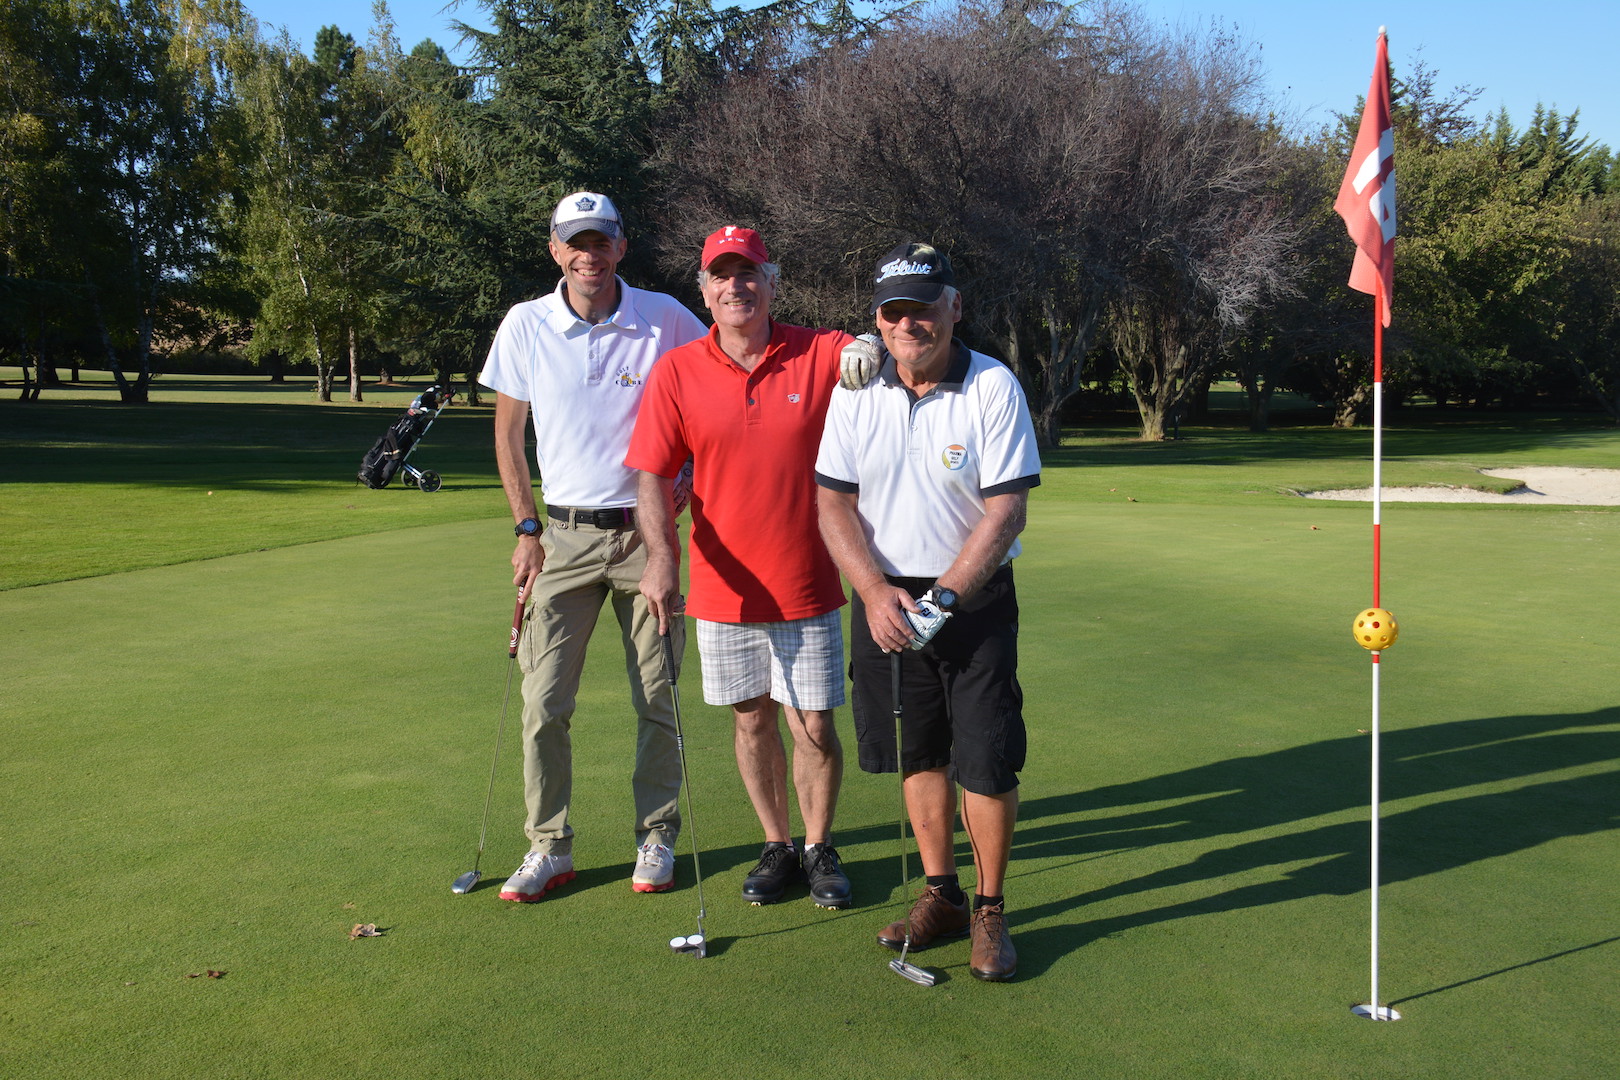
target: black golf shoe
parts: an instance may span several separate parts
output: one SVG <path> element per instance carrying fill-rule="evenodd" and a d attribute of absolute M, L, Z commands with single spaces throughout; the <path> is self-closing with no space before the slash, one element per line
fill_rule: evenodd
<path fill-rule="evenodd" d="M 809 886 L 811 898 L 818 907 L 829 909 L 841 909 L 849 906 L 852 900 L 851 882 L 841 869 L 838 853 L 831 844 L 820 844 L 806 847 L 802 862 L 802 868 Z"/>
<path fill-rule="evenodd" d="M 779 842 L 770 842 L 765 845 L 759 862 L 745 879 L 742 888 L 742 898 L 755 906 L 776 902 L 781 899 L 788 885 L 803 880 L 803 873 L 797 853 L 787 844 Z"/>

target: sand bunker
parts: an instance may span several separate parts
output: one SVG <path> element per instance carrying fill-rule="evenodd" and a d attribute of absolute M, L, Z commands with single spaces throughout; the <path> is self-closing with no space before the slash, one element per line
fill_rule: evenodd
<path fill-rule="evenodd" d="M 1518 481 L 1523 486 L 1504 494 L 1452 486 L 1384 487 L 1380 498 L 1387 502 L 1454 502 L 1535 505 L 1620 505 L 1620 469 L 1557 467 L 1528 467 L 1479 470 L 1483 475 Z M 1367 488 L 1305 493 L 1305 498 L 1351 501 L 1372 501 L 1372 488 Z"/>

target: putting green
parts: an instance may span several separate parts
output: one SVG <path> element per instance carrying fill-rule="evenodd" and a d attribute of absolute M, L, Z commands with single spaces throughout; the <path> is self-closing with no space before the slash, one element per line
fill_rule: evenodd
<path fill-rule="evenodd" d="M 481 888 L 453 897 L 449 882 L 472 863 L 506 665 L 505 519 L 440 522 L 0 593 L 0 642 L 10 670 L 0 700 L 7 898 L 0 907 L 0 1064 L 9 1076 L 480 1077 L 517 1071 L 569 1076 L 1081 1076 L 1179 1077 L 1604 1076 L 1620 1053 L 1609 1007 L 1616 991 L 1614 812 L 1620 732 L 1610 673 L 1617 618 L 1602 568 L 1616 566 L 1620 513 L 1455 507 L 1386 510 L 1385 604 L 1402 620 L 1402 640 L 1383 660 L 1386 782 L 1383 993 L 1408 1019 L 1376 1025 L 1349 1016 L 1367 992 L 1366 776 L 1370 662 L 1348 631 L 1368 598 L 1366 507 L 1204 493 L 1186 503 L 1082 496 L 1104 469 L 1068 468 L 1038 490 L 1018 567 L 1031 756 L 1007 896 L 1021 974 L 1008 986 L 968 978 L 965 942 L 915 953 L 943 982 L 924 989 L 891 974 L 872 934 L 900 910 L 894 781 L 849 770 L 836 838 L 857 891 L 853 910 L 823 913 L 802 897 L 756 909 L 736 897 L 760 838 L 732 760 L 728 720 L 682 679 L 713 953 L 702 961 L 670 955 L 666 940 L 694 930 L 697 900 L 684 836 L 674 892 L 632 894 L 628 778 L 633 739 L 615 633 L 594 641 L 576 720 L 576 881 L 535 906 L 499 903 L 495 889 L 522 853 L 518 767 L 509 732 Z M 1195 487 L 1217 478 L 1207 465 L 1184 465 Z M 350 941 L 350 926 L 370 922 L 384 936 Z"/>

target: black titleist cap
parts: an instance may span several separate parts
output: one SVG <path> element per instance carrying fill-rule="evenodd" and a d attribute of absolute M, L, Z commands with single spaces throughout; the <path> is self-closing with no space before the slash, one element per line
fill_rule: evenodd
<path fill-rule="evenodd" d="M 873 311 L 885 303 L 896 300 L 911 300 L 931 305 L 938 300 L 946 286 L 954 286 L 954 275 L 948 259 L 932 245 L 908 242 L 899 245 L 886 254 L 878 264 L 874 279 Z"/>

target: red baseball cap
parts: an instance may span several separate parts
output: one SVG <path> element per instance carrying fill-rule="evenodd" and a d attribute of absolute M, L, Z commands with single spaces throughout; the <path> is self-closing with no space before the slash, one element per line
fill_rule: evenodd
<path fill-rule="evenodd" d="M 769 259 L 763 239 L 756 230 L 735 226 L 725 226 L 711 234 L 707 239 L 703 249 L 700 268 L 706 271 L 718 257 L 728 254 L 738 254 L 758 266 L 768 263 Z"/>

